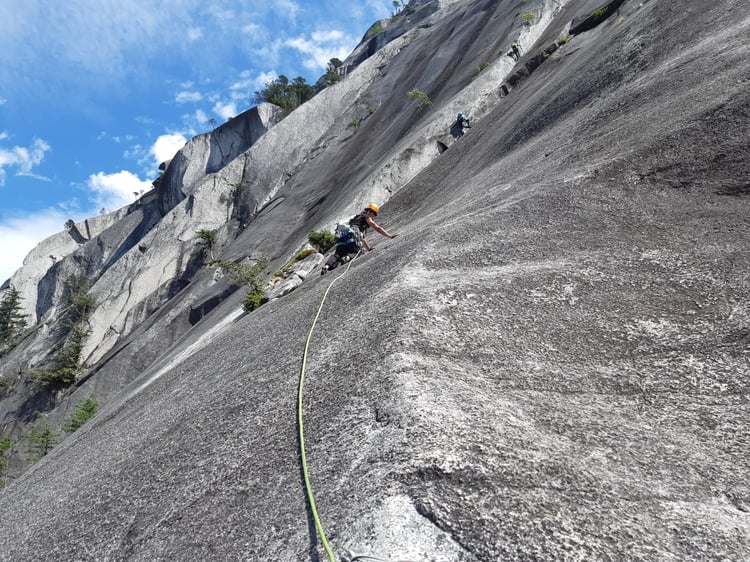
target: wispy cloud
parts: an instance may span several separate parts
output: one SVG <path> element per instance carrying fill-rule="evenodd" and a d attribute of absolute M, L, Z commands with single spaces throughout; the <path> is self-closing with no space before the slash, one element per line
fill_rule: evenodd
<path fill-rule="evenodd" d="M 102 172 L 89 176 L 87 184 L 94 196 L 95 208 L 110 211 L 118 209 L 133 202 L 140 194 L 151 189 L 151 181 L 143 181 L 129 171 L 121 171 L 113 174 L 106 174 Z"/>
<path fill-rule="evenodd" d="M 335 58 L 344 59 L 356 45 L 357 39 L 337 30 L 320 30 L 312 33 L 310 37 L 300 36 L 287 40 L 284 44 L 308 56 L 302 64 L 311 71 L 321 71 L 325 69 L 330 59 Z"/>
<path fill-rule="evenodd" d="M 203 38 L 204 34 L 202 28 L 189 28 L 187 31 L 187 37 L 188 41 L 196 41 Z"/>
<path fill-rule="evenodd" d="M 260 22 L 266 19 L 270 13 L 280 13 L 285 20 L 293 20 L 300 9 L 296 3 L 286 0 L 279 5 L 260 1 L 214 0 L 210 3 L 203 0 L 120 0 L 116 3 L 79 0 L 70 2 L 44 2 L 33 0 L 29 2 L 3 2 L 0 11 L 0 50 L 3 58 L 0 67 L 0 84 L 7 88 L 44 92 L 53 84 L 85 84 L 90 88 L 109 92 L 114 84 L 125 86 L 133 78 L 146 77 L 156 69 L 166 68 L 173 63 L 198 70 L 207 69 L 217 60 L 227 60 L 236 47 L 235 41 L 223 39 L 242 35 L 247 40 L 264 39 Z M 31 32 L 43 24 L 43 33 Z M 242 33 L 243 29 L 254 29 L 252 34 Z M 30 67 L 41 71 L 29 72 Z M 3 91 L 4 98 L 12 96 Z"/>
<path fill-rule="evenodd" d="M 61 231 L 66 220 L 71 219 L 78 220 L 99 214 L 102 210 L 113 211 L 131 203 L 142 193 L 152 188 L 152 180 L 142 180 L 131 172 L 123 170 L 115 173 L 98 172 L 89 176 L 85 184 L 80 187 L 86 191 L 85 203 L 81 204 L 78 200 L 71 200 L 61 203 L 57 206 L 26 213 L 18 211 L 0 218 L 0 238 L 3 248 L 3 260 L 0 260 L 0 284 L 10 277 L 22 264 L 24 258 L 42 239 Z M 180 134 L 169 134 L 160 136 L 147 152 L 157 164 L 172 158 L 177 151 L 184 146 L 186 139 Z M 4 131 L 0 136 L 0 140 L 6 139 L 8 135 Z M 143 148 L 137 146 L 135 152 L 141 153 L 145 152 Z M 14 154 L 23 153 L 17 150 Z"/>
<path fill-rule="evenodd" d="M 47 151 L 52 150 L 47 142 L 41 139 L 35 139 L 29 147 L 14 146 L 10 148 L 5 148 L 0 145 L 0 186 L 4 185 L 7 173 L 6 169 L 15 169 L 15 175 L 36 177 L 40 179 L 47 179 L 32 172 L 33 168 L 41 164 Z M 8 140 L 8 134 L 4 133 L 0 136 L 0 140 Z"/>
<path fill-rule="evenodd" d="M 237 106 L 235 102 L 228 102 L 224 103 L 216 103 L 213 109 L 214 113 L 226 120 L 237 115 Z"/>
<path fill-rule="evenodd" d="M 176 96 L 175 101 L 179 104 L 192 103 L 196 103 L 201 101 L 204 97 L 202 93 L 195 91 L 180 91 Z"/>
<path fill-rule="evenodd" d="M 25 257 L 40 241 L 49 236 L 63 230 L 65 221 L 72 217 L 65 210 L 57 208 L 51 208 L 20 216 L 6 217 L 0 221 L 0 239 L 3 245 L 3 258 L 0 262 L 0 284 L 4 283 L 22 264 Z"/>
<path fill-rule="evenodd" d="M 68 218 L 78 219 L 128 203 L 157 176 L 156 165 L 171 158 L 190 136 L 207 130 L 213 117 L 222 122 L 253 105 L 254 94 L 280 75 L 318 77 L 333 56 L 344 60 L 361 36 L 353 27 L 364 29 L 377 18 L 390 15 L 392 0 L 304 2 L 297 0 L 119 0 L 115 3 L 89 0 L 0 2 L 0 106 L 5 110 L 13 106 L 14 115 L 34 115 L 21 142 L 16 135 L 17 125 L 12 125 L 13 136 L 0 130 L 0 186 L 12 175 L 54 174 L 64 200 L 47 211 L 31 211 L 7 220 L 10 205 L 4 199 L 0 213 L 0 245 L 26 254 L 33 245 L 17 246 L 10 232 L 28 233 L 31 241 L 60 230 Z M 65 177 L 60 169 L 48 170 L 55 160 L 77 161 L 80 156 L 65 154 L 62 140 L 37 125 L 63 113 L 79 134 L 61 137 L 82 145 L 90 139 L 120 143 L 115 152 L 133 163 L 137 173 L 123 171 L 129 165 L 109 163 L 112 146 L 81 160 L 74 177 Z M 122 111 L 130 100 L 142 101 L 137 110 Z M 3 257 L 13 268 L 17 266 L 3 249 Z M 70 188 L 76 189 L 82 203 L 75 202 Z"/>
<path fill-rule="evenodd" d="M 301 11 L 300 5 L 295 2 L 291 0 L 276 0 L 274 8 L 280 13 L 284 14 L 287 19 L 292 23 L 296 23 L 297 16 Z"/>

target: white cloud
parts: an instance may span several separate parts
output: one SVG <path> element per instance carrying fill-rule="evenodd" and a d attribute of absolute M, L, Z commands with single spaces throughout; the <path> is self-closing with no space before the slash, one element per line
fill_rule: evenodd
<path fill-rule="evenodd" d="M 149 191 L 152 187 L 151 181 L 143 181 L 131 172 L 125 170 L 111 174 L 105 174 L 101 172 L 88 177 L 88 188 L 94 192 L 94 202 L 97 209 L 103 208 L 109 211 L 118 209 L 133 202 L 141 192 Z"/>
<path fill-rule="evenodd" d="M 301 36 L 285 41 L 285 45 L 310 56 L 303 61 L 303 65 L 311 71 L 324 70 L 331 58 L 345 59 L 357 43 L 356 39 L 338 30 L 313 31 L 310 39 Z"/>
<path fill-rule="evenodd" d="M 0 98 L 0 105 L 2 105 L 6 103 L 7 103 L 7 99 L 3 98 Z"/>
<path fill-rule="evenodd" d="M 273 71 L 265 73 L 261 73 L 255 80 L 254 85 L 254 91 L 259 91 L 264 88 L 265 88 L 268 83 L 273 81 L 278 78 L 278 74 Z"/>
<path fill-rule="evenodd" d="M 188 140 L 183 135 L 179 134 L 167 134 L 159 136 L 149 151 L 154 158 L 157 166 L 164 162 L 173 158 L 177 151 L 181 149 Z"/>
<path fill-rule="evenodd" d="M 33 176 L 41 179 L 45 179 L 32 173 L 33 168 L 39 165 L 43 161 L 45 153 L 51 149 L 48 143 L 41 139 L 35 139 L 29 148 L 17 146 L 7 149 L 0 146 L 0 186 L 4 185 L 6 173 L 5 168 L 14 168 L 17 175 Z M 0 135 L 0 140 L 7 140 L 7 132 L 4 137 Z"/>
<path fill-rule="evenodd" d="M 237 107 L 235 102 L 231 102 L 223 103 L 220 102 L 215 105 L 213 109 L 214 113 L 226 120 L 233 117 L 237 115 Z"/>
<path fill-rule="evenodd" d="M 0 262 L 0 285 L 22 266 L 24 259 L 33 248 L 42 240 L 54 234 L 63 230 L 65 221 L 71 218 L 70 214 L 61 209 L 49 208 L 23 216 L 4 218 L 0 224 L 0 245 L 3 249 L 3 258 Z"/>
<path fill-rule="evenodd" d="M 317 43 L 325 42 L 340 41 L 344 40 L 346 37 L 344 33 L 340 31 L 336 30 L 330 30 L 328 31 L 317 31 L 313 32 L 311 36 L 313 41 Z"/>
<path fill-rule="evenodd" d="M 258 36 L 262 30 L 260 26 L 254 23 L 245 25 L 241 28 L 241 32 L 246 35 L 254 37 Z"/>
<path fill-rule="evenodd" d="M 203 96 L 200 92 L 192 91 L 182 91 L 177 94 L 175 100 L 178 104 L 191 103 L 196 103 L 202 100 Z"/>
<path fill-rule="evenodd" d="M 291 23 L 296 23 L 296 19 L 298 14 L 301 10 L 300 6 L 295 2 L 291 0 L 276 0 L 274 7 L 277 11 L 277 13 L 284 14 Z"/>

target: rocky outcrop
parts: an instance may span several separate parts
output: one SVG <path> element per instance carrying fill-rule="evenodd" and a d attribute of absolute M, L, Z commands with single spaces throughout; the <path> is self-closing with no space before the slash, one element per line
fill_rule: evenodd
<path fill-rule="evenodd" d="M 390 18 L 377 21 L 368 29 L 360 43 L 344 62 L 342 73 L 346 75 L 364 61 L 372 56 L 386 45 L 418 26 L 424 25 L 428 28 L 431 24 L 428 19 L 447 3 L 439 0 L 412 0 L 400 10 Z"/>
<path fill-rule="evenodd" d="M 206 175 L 216 173 L 250 147 L 272 127 L 282 119 L 282 111 L 271 104 L 265 103 L 252 108 L 233 118 L 211 132 L 193 137 L 169 162 L 158 186 L 158 198 L 160 211 L 165 214 L 193 192 L 195 184 L 203 180 Z"/>
<path fill-rule="evenodd" d="M 27 315 L 30 324 L 34 324 L 39 318 L 37 307 L 40 289 L 40 283 L 56 264 L 79 249 L 85 241 L 80 233 L 85 232 L 90 239 L 97 236 L 120 221 L 129 212 L 127 207 L 114 212 L 87 219 L 74 225 L 80 236 L 79 242 L 61 225 L 61 232 L 49 237 L 36 246 L 26 257 L 21 268 L 15 272 L 11 278 L 10 283 L 20 292 L 22 297 L 23 313 Z"/>

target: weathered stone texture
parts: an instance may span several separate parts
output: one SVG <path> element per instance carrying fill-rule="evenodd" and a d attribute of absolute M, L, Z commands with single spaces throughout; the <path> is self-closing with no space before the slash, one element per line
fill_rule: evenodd
<path fill-rule="evenodd" d="M 58 425 L 78 400 L 95 392 L 108 402 L 98 415 L 0 493 L 0 552 L 10 560 L 325 560 L 312 527 L 300 473 L 296 403 L 303 351 L 322 298 L 327 297 L 310 338 L 303 397 L 306 452 L 315 499 L 329 541 L 339 559 L 345 551 L 384 559 L 470 562 L 508 560 L 747 560 L 750 555 L 750 432 L 746 426 L 750 405 L 750 262 L 747 140 L 750 136 L 750 20 L 729 0 L 707 3 L 622 2 L 620 15 L 558 46 L 502 98 L 496 93 L 515 65 L 504 53 L 511 39 L 528 32 L 537 35 L 523 50 L 529 61 L 564 35 L 571 19 L 596 9 L 600 1 L 548 3 L 535 31 L 512 16 L 518 3 L 465 0 L 441 5 L 424 28 L 413 29 L 390 42 L 214 173 L 195 174 L 185 197 L 104 273 L 94 288 L 103 305 L 91 321 L 99 340 L 89 356 L 99 360 L 88 378 L 48 415 Z M 241 311 L 242 291 L 231 292 L 196 260 L 196 229 L 218 228 L 222 260 L 270 257 L 269 273 L 279 268 L 306 244 L 308 233 L 349 217 L 372 199 L 382 205 L 377 221 L 398 238 L 368 234 L 375 249 L 329 274 L 317 275 L 318 254 L 299 264 L 293 283 L 249 315 Z M 476 117 L 472 130 L 455 142 L 443 140 L 458 108 Z M 406 94 L 416 87 L 429 93 L 433 108 L 420 111 Z M 237 181 L 247 183 L 237 214 L 228 192 Z M 354 130 L 349 124 L 369 107 L 377 108 Z M 206 141 L 198 158 L 205 166 L 211 149 Z M 472 70 L 489 59 L 491 75 Z"/>

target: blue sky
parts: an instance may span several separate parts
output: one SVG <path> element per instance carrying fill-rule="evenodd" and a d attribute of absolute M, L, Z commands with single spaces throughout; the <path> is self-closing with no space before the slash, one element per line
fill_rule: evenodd
<path fill-rule="evenodd" d="M 42 239 L 62 230 L 66 219 L 78 220 L 122 207 L 135 199 L 134 193 L 149 189 L 161 162 L 169 158 L 192 136 L 211 130 L 211 118 L 221 123 L 253 106 L 254 92 L 279 75 L 302 76 L 312 85 L 324 72 L 327 63 L 333 56 L 343 60 L 351 52 L 371 24 L 393 12 L 393 0 L 0 0 L 0 275 L 0 284 L 22 265 L 23 257 Z"/>

